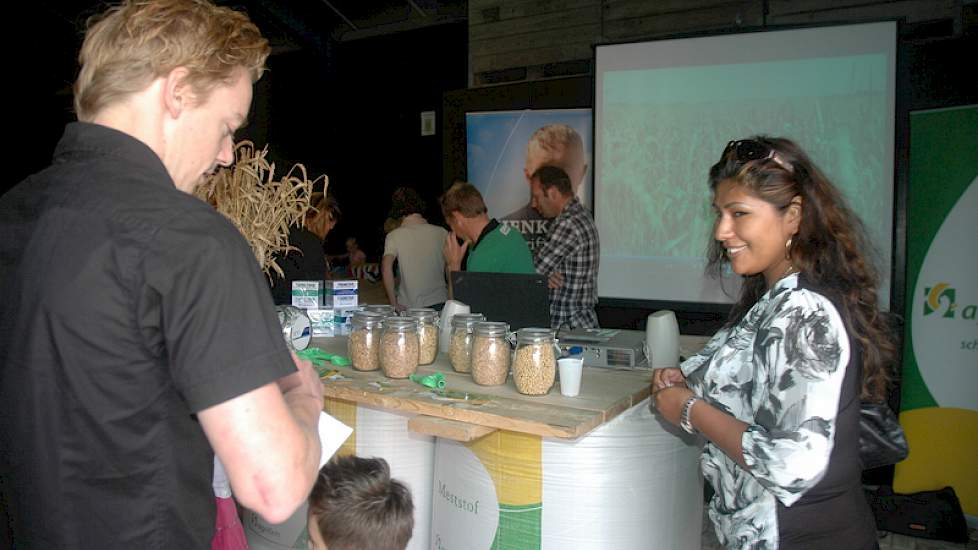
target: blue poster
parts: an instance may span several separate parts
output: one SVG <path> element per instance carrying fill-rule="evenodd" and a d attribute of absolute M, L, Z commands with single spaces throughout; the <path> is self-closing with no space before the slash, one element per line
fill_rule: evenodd
<path fill-rule="evenodd" d="M 592 111 L 588 109 L 563 109 L 559 110 L 536 110 L 472 113 L 466 114 L 468 180 L 482 193 L 491 217 L 517 228 L 524 234 L 532 250 L 544 239 L 546 223 L 530 206 L 529 176 L 538 168 L 545 165 L 559 166 L 568 173 L 578 198 L 587 209 L 591 210 L 593 187 L 591 170 L 592 156 Z"/>

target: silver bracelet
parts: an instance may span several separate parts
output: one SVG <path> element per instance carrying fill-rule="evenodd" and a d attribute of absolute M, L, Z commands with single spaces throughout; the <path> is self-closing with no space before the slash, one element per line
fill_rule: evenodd
<path fill-rule="evenodd" d="M 700 399 L 697 396 L 693 395 L 686 400 L 681 410 L 680 421 L 680 425 L 683 430 L 690 434 L 694 434 L 697 430 L 692 426 L 690 416 L 691 410 L 694 403 Z"/>

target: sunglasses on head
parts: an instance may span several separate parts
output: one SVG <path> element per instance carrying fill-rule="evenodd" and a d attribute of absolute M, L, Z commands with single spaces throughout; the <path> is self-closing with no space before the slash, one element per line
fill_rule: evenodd
<path fill-rule="evenodd" d="M 792 172 L 792 167 L 780 157 L 775 149 L 758 141 L 750 139 L 737 140 L 730 141 L 725 148 L 721 158 L 728 158 L 732 151 L 734 160 L 741 163 L 745 163 L 753 161 L 771 159 L 787 171 Z"/>

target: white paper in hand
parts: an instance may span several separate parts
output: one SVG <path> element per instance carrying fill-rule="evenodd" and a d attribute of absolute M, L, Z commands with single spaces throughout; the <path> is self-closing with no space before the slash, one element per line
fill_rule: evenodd
<path fill-rule="evenodd" d="M 318 428 L 322 451 L 319 467 L 323 467 L 352 433 L 353 429 L 324 412 L 320 412 Z"/>
<path fill-rule="evenodd" d="M 214 469 L 212 481 L 212 486 L 216 497 L 221 498 L 230 498 L 232 494 L 230 483 L 223 465 L 216 455 L 214 457 Z"/>

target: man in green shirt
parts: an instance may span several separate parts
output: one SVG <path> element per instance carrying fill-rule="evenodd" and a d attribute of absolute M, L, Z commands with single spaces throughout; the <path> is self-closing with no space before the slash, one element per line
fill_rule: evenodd
<path fill-rule="evenodd" d="M 442 196 L 440 200 L 443 215 L 452 231 L 446 239 L 443 251 L 445 258 L 447 272 L 464 271 L 535 274 L 532 255 L 525 240 L 519 231 L 489 218 L 483 198 L 477 188 L 469 183 L 456 181 Z"/>

